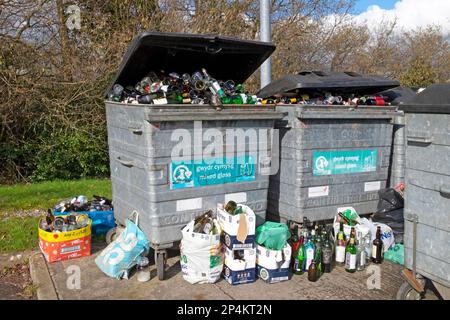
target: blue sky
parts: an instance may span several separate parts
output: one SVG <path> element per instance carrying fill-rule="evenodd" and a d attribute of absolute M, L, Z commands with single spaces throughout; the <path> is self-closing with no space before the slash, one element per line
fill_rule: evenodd
<path fill-rule="evenodd" d="M 397 1 L 398 0 L 356 0 L 355 7 L 355 9 L 356 13 L 360 13 L 366 11 L 367 8 L 372 5 L 378 5 L 380 8 L 385 9 L 392 9 Z"/>

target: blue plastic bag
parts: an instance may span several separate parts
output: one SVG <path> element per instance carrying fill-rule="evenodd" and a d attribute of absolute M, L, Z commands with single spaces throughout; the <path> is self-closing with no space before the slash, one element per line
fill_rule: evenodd
<path fill-rule="evenodd" d="M 111 277 L 119 279 L 124 278 L 128 280 L 129 270 L 135 266 L 139 260 L 140 257 L 148 254 L 150 247 L 149 242 L 145 235 L 138 227 L 138 213 L 134 211 L 131 216 L 135 215 L 135 219 L 136 223 L 129 218 L 126 221 L 126 227 L 118 237 L 118 238 L 108 245 L 95 260 L 98 267 L 106 274 Z"/>

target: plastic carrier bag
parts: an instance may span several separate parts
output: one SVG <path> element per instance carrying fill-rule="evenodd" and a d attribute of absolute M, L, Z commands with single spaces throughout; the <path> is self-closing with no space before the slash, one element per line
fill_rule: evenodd
<path fill-rule="evenodd" d="M 256 237 L 255 239 L 258 244 L 268 249 L 273 250 L 282 250 L 285 246 L 288 239 L 292 236 L 286 224 L 267 221 L 262 225 L 256 228 Z"/>
<path fill-rule="evenodd" d="M 150 247 L 149 242 L 144 233 L 138 228 L 139 215 L 135 210 L 130 216 L 130 217 L 135 216 L 135 223 L 129 218 L 126 221 L 126 226 L 122 233 L 113 242 L 109 244 L 95 260 L 98 267 L 106 274 L 111 277 L 119 279 L 123 278 L 128 279 L 130 269 L 136 265 L 140 257 L 148 254 Z"/>
<path fill-rule="evenodd" d="M 180 261 L 183 278 L 190 283 L 193 284 L 215 283 L 220 279 L 223 268 L 224 260 L 220 238 L 220 233 L 211 235 L 193 232 L 194 226 L 194 221 L 192 221 L 182 229 L 182 238 L 180 246 Z M 220 226 L 214 218 L 214 223 L 218 231 L 220 231 Z"/>

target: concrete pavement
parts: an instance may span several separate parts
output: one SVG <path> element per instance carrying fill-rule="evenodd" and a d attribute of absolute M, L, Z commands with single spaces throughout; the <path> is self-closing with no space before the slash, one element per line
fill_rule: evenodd
<path fill-rule="evenodd" d="M 372 300 L 395 299 L 395 295 L 403 281 L 400 275 L 402 266 L 384 262 L 381 266 L 381 290 L 368 290 L 367 281 L 371 275 L 365 271 L 352 274 L 348 273 L 341 267 L 335 268 L 331 274 L 325 274 L 315 283 L 309 282 L 306 275 L 300 276 L 294 275 L 291 280 L 275 284 L 267 284 L 260 280 L 250 284 L 234 286 L 222 279 L 215 284 L 191 285 L 182 278 L 178 254 L 175 250 L 168 260 L 168 269 L 166 273 L 166 280 L 162 281 L 157 280 L 155 264 L 151 263 L 151 280 L 146 283 L 139 283 L 134 275 L 128 280 L 118 280 L 110 278 L 101 272 L 96 265 L 94 259 L 105 245 L 97 243 L 93 245 L 93 254 L 89 257 L 49 264 L 45 263 L 42 254 L 33 256 L 30 260 L 30 265 L 34 282 L 39 282 L 38 297 L 42 299 L 60 299 L 64 300 L 73 299 L 89 300 L 100 299 L 178 299 L 182 300 L 229 299 L 257 300 L 292 299 L 304 300 L 317 299 L 335 299 L 344 300 L 355 299 Z M 75 288 L 72 276 L 80 270 L 80 289 Z"/>

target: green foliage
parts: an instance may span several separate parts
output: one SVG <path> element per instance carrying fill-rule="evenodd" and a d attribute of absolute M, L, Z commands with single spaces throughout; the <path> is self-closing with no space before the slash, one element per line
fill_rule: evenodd
<path fill-rule="evenodd" d="M 423 59 L 417 58 L 412 61 L 408 70 L 401 76 L 400 80 L 402 85 L 412 87 L 426 87 L 436 82 L 436 77 L 432 65 Z"/>
<path fill-rule="evenodd" d="M 52 133 L 45 144 L 38 151 L 36 157 L 36 169 L 32 176 L 32 181 L 38 181 L 60 179 L 76 179 L 88 177 L 104 177 L 108 175 L 109 169 L 109 164 L 106 141 L 105 135 L 95 136 L 82 132 L 57 133 Z"/>

